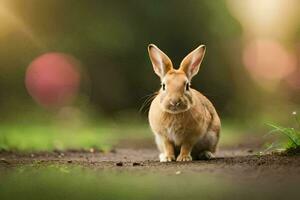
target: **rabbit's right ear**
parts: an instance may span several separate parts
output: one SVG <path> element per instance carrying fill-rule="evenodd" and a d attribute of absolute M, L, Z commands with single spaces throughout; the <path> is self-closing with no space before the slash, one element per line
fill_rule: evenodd
<path fill-rule="evenodd" d="M 155 72 L 162 80 L 164 76 L 165 76 L 167 72 L 173 68 L 172 62 L 171 61 L 169 57 L 164 53 L 156 46 L 153 44 L 149 44 L 148 47 L 149 56 L 153 66 L 153 68 Z"/>

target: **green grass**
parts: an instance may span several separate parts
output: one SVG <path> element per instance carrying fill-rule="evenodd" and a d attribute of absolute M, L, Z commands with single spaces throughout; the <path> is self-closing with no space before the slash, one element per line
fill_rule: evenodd
<path fill-rule="evenodd" d="M 283 135 L 287 138 L 287 142 L 284 142 L 281 146 L 285 151 L 285 152 L 289 153 L 296 154 L 300 153 L 300 123 L 297 115 L 296 112 L 293 112 L 294 118 L 295 116 L 296 123 L 298 127 L 297 128 L 291 127 L 285 127 L 269 123 L 268 125 L 274 129 L 269 133 L 279 133 Z M 273 144 L 271 147 L 274 146 Z"/>
<path fill-rule="evenodd" d="M 99 170 L 59 165 L 52 165 L 47 167 L 39 166 L 27 166 L 6 171 L 6 173 L 0 173 L 0 192 L 1 200 L 12 199 L 24 199 L 37 200 L 41 199 L 48 200 L 58 200 L 62 199 L 66 200 L 70 199 L 74 200 L 89 199 L 102 199 L 109 200 L 120 199 L 124 200 L 131 199 L 147 200 L 154 199 L 173 199 L 171 200 L 183 199 L 283 199 L 288 196 L 293 196 L 297 190 L 297 185 L 290 187 L 284 187 L 280 184 L 281 190 L 292 190 L 286 191 L 289 195 L 277 192 L 276 186 L 273 184 L 271 188 L 268 184 L 250 184 L 249 181 L 242 181 L 232 180 L 216 174 L 185 172 L 183 169 L 181 174 L 177 175 L 175 171 L 162 172 L 156 171 L 139 172 L 139 171 L 125 172 L 105 170 Z"/>
<path fill-rule="evenodd" d="M 12 124 L 0 125 L 0 149 L 11 150 L 29 151 L 40 150 L 50 150 L 57 149 L 61 150 L 68 149 L 83 149 L 96 148 L 104 150 L 108 150 L 122 139 L 146 137 L 150 137 L 152 136 L 146 124 L 127 124 L 121 123 L 118 125 L 110 123 L 111 124 L 91 125 L 81 126 L 77 127 L 51 124 Z"/>

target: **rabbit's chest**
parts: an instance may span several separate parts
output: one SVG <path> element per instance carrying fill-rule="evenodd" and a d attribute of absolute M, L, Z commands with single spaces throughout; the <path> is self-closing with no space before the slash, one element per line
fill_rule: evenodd
<path fill-rule="evenodd" d="M 174 142 L 176 144 L 180 144 L 187 136 L 188 132 L 184 124 L 179 123 L 175 121 L 167 124 L 167 126 L 165 126 L 164 131 L 165 135 L 169 138 L 169 140 Z"/>
<path fill-rule="evenodd" d="M 161 127 L 164 129 L 160 132 L 164 135 L 171 141 L 172 141 L 177 145 L 181 145 L 184 141 L 191 140 L 198 138 L 205 132 L 207 128 L 207 124 L 205 120 L 199 115 L 194 114 L 192 118 L 190 115 L 182 115 L 174 117 L 170 117 L 166 120 L 162 120 Z"/>

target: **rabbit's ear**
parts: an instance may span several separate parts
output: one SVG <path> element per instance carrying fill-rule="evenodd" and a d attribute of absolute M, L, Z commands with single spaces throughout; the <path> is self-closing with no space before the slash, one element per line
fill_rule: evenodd
<path fill-rule="evenodd" d="M 197 74 L 199 70 L 200 66 L 201 63 L 205 54 L 206 47 L 204 46 L 206 45 L 200 45 L 200 46 L 187 55 L 183 60 L 180 65 L 180 69 L 185 72 L 189 80 L 191 80 L 193 76 Z"/>
<path fill-rule="evenodd" d="M 171 61 L 169 57 L 156 46 L 153 44 L 149 44 L 148 47 L 149 56 L 153 66 L 153 68 L 155 72 L 162 80 L 164 76 L 165 76 L 167 72 L 173 68 L 172 62 Z"/>

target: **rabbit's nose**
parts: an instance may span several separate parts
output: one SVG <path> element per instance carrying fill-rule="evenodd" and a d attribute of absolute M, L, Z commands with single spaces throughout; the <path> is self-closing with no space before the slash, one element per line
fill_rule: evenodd
<path fill-rule="evenodd" d="M 169 104 L 170 102 L 170 105 L 178 107 L 176 106 L 178 106 L 182 103 L 181 102 L 180 100 L 174 101 L 175 100 L 170 100 Z"/>

